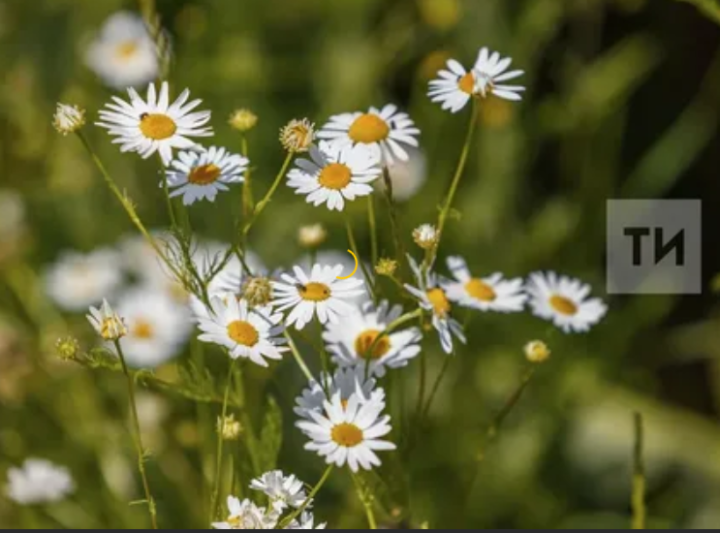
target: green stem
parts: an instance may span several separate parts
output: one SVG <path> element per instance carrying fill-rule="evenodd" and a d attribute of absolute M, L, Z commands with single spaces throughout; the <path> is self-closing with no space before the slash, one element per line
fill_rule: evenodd
<path fill-rule="evenodd" d="M 158 530 L 156 507 L 150 488 L 145 467 L 145 453 L 142 438 L 136 402 L 134 381 L 128 369 L 120 341 L 115 339 L 114 344 L 126 378 L 132 419 L 133 428 L 131 432 L 138 459 L 138 467 L 142 482 L 151 520 L 152 528 Z"/>
<path fill-rule="evenodd" d="M 377 523 L 372 506 L 372 502 L 364 490 L 360 481 L 355 474 L 351 472 L 351 475 L 359 498 L 365 510 L 366 515 L 369 527 L 372 530 L 377 530 Z"/>
<path fill-rule="evenodd" d="M 640 413 L 635 413 L 634 418 L 635 441 L 634 454 L 634 467 L 632 497 L 632 529 L 646 529 L 646 512 L 645 495 L 646 487 L 644 462 L 643 458 L 644 448 L 644 437 L 643 418 Z"/>
<path fill-rule="evenodd" d="M 396 258 L 399 266 L 404 264 L 405 252 L 402 240 L 400 225 L 398 220 L 397 209 L 393 194 L 393 186 L 390 174 L 389 169 L 386 165 L 383 169 L 383 176 L 385 188 L 385 194 L 388 206 L 392 232 L 395 246 Z"/>
<path fill-rule="evenodd" d="M 378 264 L 379 258 L 379 252 L 377 228 L 377 223 L 375 209 L 374 195 L 370 195 L 368 198 L 368 217 L 371 240 L 371 256 L 373 268 Z"/>
<path fill-rule="evenodd" d="M 287 156 L 270 189 L 262 199 L 256 206 L 252 217 L 246 224 L 243 230 L 243 235 L 247 235 L 252 227 L 259 217 L 262 212 L 270 201 L 285 176 L 292 161 L 294 153 L 290 152 Z"/>
<path fill-rule="evenodd" d="M 323 326 L 318 318 L 316 316 L 316 320 L 320 342 L 320 354 L 322 369 L 321 385 L 325 393 L 325 395 L 330 401 L 329 387 L 327 382 L 330 378 L 330 363 L 329 356 L 326 349 L 323 338 Z"/>
<path fill-rule="evenodd" d="M 433 386 L 427 403 L 423 411 L 419 425 L 421 427 L 423 422 L 428 416 L 435 398 L 451 364 L 454 359 L 454 356 L 447 356 L 440 372 Z"/>
<path fill-rule="evenodd" d="M 178 275 L 177 270 L 143 224 L 136 212 L 134 207 L 131 202 L 120 190 L 100 159 L 96 154 L 80 129 L 76 134 L 103 177 L 110 190 L 114 194 L 121 204 L 132 222 L 151 246 L 157 254 L 176 276 Z"/>
<path fill-rule="evenodd" d="M 314 381 L 313 375 L 303 358 L 294 341 L 288 331 L 289 330 L 285 330 L 284 335 L 288 342 L 288 345 L 295 360 L 308 381 Z"/>
<path fill-rule="evenodd" d="M 162 173 L 163 189 L 169 218 L 171 223 L 171 227 L 175 229 L 179 228 L 177 221 L 176 215 L 172 203 L 172 199 L 170 195 L 167 177 L 166 178 L 165 172 L 165 168 L 161 162 Z"/>
<path fill-rule="evenodd" d="M 462 177 L 467 163 L 475 131 L 477 126 L 479 115 L 477 100 L 473 98 L 473 103 L 471 111 L 471 116 L 465 140 L 457 168 L 447 198 L 439 216 L 438 227 L 439 240 L 433 252 L 433 259 L 435 258 L 439 245 L 439 241 L 443 236 L 443 232 L 459 186 Z"/>
<path fill-rule="evenodd" d="M 419 381 L 417 402 L 415 414 L 416 412 L 416 419 L 419 423 L 422 417 L 423 408 L 425 400 L 425 394 L 427 383 L 427 359 L 426 350 L 421 350 L 420 359 Z M 418 432 L 420 429 L 418 426 Z"/>
<path fill-rule="evenodd" d="M 251 169 L 247 168 L 245 174 L 242 192 L 243 214 L 244 220 L 249 220 L 250 217 L 253 211 L 253 200 L 251 176 Z M 243 134 L 241 141 L 242 154 L 245 158 L 249 158 L 249 149 L 247 137 Z"/>
<path fill-rule="evenodd" d="M 329 478 L 334 469 L 334 465 L 328 466 L 320 480 L 311 491 L 303 504 L 295 511 L 283 520 L 277 529 L 285 529 L 288 525 L 302 514 L 312 502 L 320 491 Z"/>
<path fill-rule="evenodd" d="M 224 440 L 222 432 L 218 432 L 218 438 L 214 487 L 212 495 L 210 511 L 210 522 L 214 521 L 217 515 L 217 508 L 221 483 L 224 445 Z M 223 424 L 227 416 L 228 408 L 228 402 L 234 374 L 234 369 L 237 361 L 233 359 L 230 363 L 229 368 L 222 410 L 221 420 Z"/>
<path fill-rule="evenodd" d="M 358 248 L 351 222 L 348 216 L 345 218 L 346 228 L 349 244 L 358 261 L 361 270 L 364 276 L 370 292 L 373 302 L 377 305 L 377 297 L 373 280 L 368 271 L 364 261 L 360 257 Z"/>

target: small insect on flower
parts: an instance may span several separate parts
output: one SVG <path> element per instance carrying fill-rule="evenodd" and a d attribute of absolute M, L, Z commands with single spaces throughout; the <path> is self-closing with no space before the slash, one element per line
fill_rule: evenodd
<path fill-rule="evenodd" d="M 339 393 L 341 401 L 346 405 L 352 395 L 356 395 L 361 402 L 373 401 L 377 404 L 385 405 L 385 392 L 383 388 L 377 386 L 377 380 L 371 375 L 366 377 L 365 367 L 356 366 L 337 369 L 332 376 L 326 374 L 320 375 L 320 383 L 314 380 L 309 383 L 300 396 L 296 398 L 296 406 L 294 410 L 299 417 L 312 421 L 311 411 L 317 414 L 323 413 L 323 406 L 327 398 Z"/>
<path fill-rule="evenodd" d="M 417 299 L 421 308 L 432 313 L 432 325 L 438 332 L 443 350 L 448 354 L 452 354 L 454 349 L 453 342 L 453 336 L 457 338 L 461 343 L 466 344 L 466 338 L 460 323 L 452 317 L 452 304 L 446 291 L 449 281 L 440 277 L 432 271 L 432 266 L 423 271 L 412 257 L 408 256 L 409 263 L 416 279 L 417 287 L 405 283 L 405 289 Z"/>
<path fill-rule="evenodd" d="M 527 296 L 524 292 L 524 280 L 519 278 L 506 280 L 502 274 L 498 273 L 486 278 L 477 278 L 472 276 L 465 260 L 461 257 L 448 257 L 447 265 L 456 281 L 447 284 L 447 293 L 450 300 L 464 307 L 485 311 L 491 311 L 505 313 L 520 312 L 524 310 Z"/>
<path fill-rule="evenodd" d="M 306 201 L 317 206 L 326 204 L 329 210 L 343 211 L 346 200 L 352 201 L 359 197 L 367 196 L 373 193 L 372 183 L 381 175 L 380 162 L 372 151 L 363 146 L 343 147 L 321 142 L 319 147 L 310 147 L 310 160 L 300 159 L 296 161 L 297 167 L 288 174 L 288 186 L 296 190 L 296 194 L 306 195 Z"/>
<path fill-rule="evenodd" d="M 330 401 L 324 401 L 322 414 L 311 412 L 312 421 L 302 420 L 295 424 L 312 440 L 304 447 L 310 451 L 315 451 L 329 463 L 341 467 L 347 464 L 354 473 L 361 469 L 369 470 L 382 464 L 375 451 L 395 451 L 396 447 L 393 443 L 380 439 L 391 432 L 390 416 L 380 416 L 385 403 L 364 400 L 357 394 L 353 394 L 346 403 L 341 398 L 340 393 L 336 393 Z"/>
<path fill-rule="evenodd" d="M 233 497 L 229 497 L 227 503 L 229 512 L 229 516 L 226 522 L 220 522 L 212 524 L 213 529 L 220 530 L 246 530 L 253 529 L 260 530 L 275 529 L 278 523 L 279 515 L 275 512 L 268 512 L 266 509 L 259 507 L 249 500 L 240 501 L 239 499 Z"/>
<path fill-rule="evenodd" d="M 424 224 L 413 230 L 413 238 L 416 244 L 421 248 L 425 250 L 431 250 L 435 248 L 439 242 L 440 236 L 439 232 L 435 226 L 430 224 Z"/>
<path fill-rule="evenodd" d="M 433 102 L 440 103 L 443 109 L 455 113 L 463 109 L 472 98 L 486 98 L 492 95 L 508 100 L 517 101 L 522 99 L 521 93 L 525 91 L 525 87 L 519 86 L 502 85 L 503 82 L 522 76 L 525 72 L 518 70 L 507 72 L 512 62 L 511 58 L 501 59 L 500 54 L 496 52 L 491 54 L 487 48 L 481 48 L 475 66 L 471 71 L 467 71 L 462 64 L 452 58 L 447 63 L 447 70 L 442 70 L 438 73 L 439 78 L 430 82 L 429 96 Z"/>
<path fill-rule="evenodd" d="M 341 367 L 357 367 L 362 371 L 367 371 L 370 375 L 385 376 L 387 368 L 397 369 L 407 366 L 420 352 L 421 331 L 416 327 L 386 333 L 388 326 L 402 315 L 402 307 L 398 305 L 391 307 L 389 301 L 382 301 L 377 307 L 371 302 L 366 303 L 354 313 L 336 324 L 328 324 L 323 337 L 335 363 Z"/>
<path fill-rule="evenodd" d="M 419 144 L 417 138 L 421 133 L 407 114 L 399 112 L 397 107 L 393 105 L 387 105 L 381 110 L 372 107 L 367 113 L 359 112 L 342 114 L 331 117 L 329 122 L 324 126 L 318 134 L 318 138 L 328 140 L 333 144 L 342 148 L 349 146 L 363 145 L 367 147 L 387 166 L 392 166 L 396 160 L 407 161 L 409 157 L 406 146 L 417 148 Z"/>
<path fill-rule="evenodd" d="M 240 132 L 244 133 L 250 131 L 257 125 L 258 117 L 250 109 L 238 109 L 232 113 L 228 121 L 230 126 Z"/>
<path fill-rule="evenodd" d="M 296 478 L 294 475 L 285 476 L 282 471 L 276 470 L 264 474 L 259 478 L 253 480 L 249 486 L 253 490 L 262 492 L 269 498 L 271 507 L 276 511 L 280 513 L 284 512 L 288 507 L 299 509 L 307 499 L 307 495 L 304 489 L 304 483 Z"/>
<path fill-rule="evenodd" d="M 190 92 L 186 88 L 174 103 L 170 104 L 169 97 L 169 85 L 163 81 L 159 94 L 154 84 L 148 86 L 147 99 L 143 100 L 133 88 L 128 89 L 130 104 L 117 97 L 112 97 L 113 103 L 108 103 L 99 113 L 101 121 L 96 123 L 97 126 L 107 129 L 109 134 L 117 138 L 113 142 L 120 145 L 122 152 L 136 152 L 146 159 L 159 152 L 164 164 L 169 165 L 173 158 L 173 149 L 185 150 L 196 148 L 197 144 L 189 138 L 194 137 L 213 137 L 212 128 L 206 127 L 211 117 L 211 111 L 191 112 L 201 104 L 202 100 L 194 100 L 188 103 Z"/>
<path fill-rule="evenodd" d="M 228 349 L 230 357 L 234 359 L 242 358 L 247 359 L 262 367 L 268 367 L 267 359 L 276 360 L 282 360 L 282 354 L 288 350 L 284 345 L 285 341 L 281 336 L 284 329 L 282 322 L 282 315 L 278 313 L 273 314 L 271 309 L 263 308 L 250 309 L 246 301 L 239 301 L 235 298 L 222 298 L 216 297 L 211 300 L 212 312 L 208 318 L 200 318 L 198 326 L 203 333 L 198 337 L 201 341 L 220 345 Z"/>
<path fill-rule="evenodd" d="M 552 322 L 560 329 L 566 333 L 577 332 L 586 332 L 603 319 L 609 307 L 599 298 L 587 299 L 592 289 L 589 285 L 566 276 L 559 276 L 553 272 L 532 274 L 528 283 L 527 291 L 530 296 L 530 305 L 535 315 L 539 317 Z"/>
<path fill-rule="evenodd" d="M 298 241 L 303 248 L 315 249 L 322 245 L 326 240 L 329 234 L 322 224 L 313 224 L 315 225 L 302 226 L 298 231 Z"/>
<path fill-rule="evenodd" d="M 85 117 L 85 111 L 77 106 L 58 103 L 56 111 L 54 115 L 53 125 L 56 130 L 63 135 L 65 135 L 76 132 L 84 126 L 86 122 Z"/>
<path fill-rule="evenodd" d="M 101 337 L 107 341 L 116 341 L 128 334 L 127 328 L 122 317 L 117 314 L 111 307 L 107 300 L 103 300 L 103 303 L 100 309 L 94 307 L 90 307 L 90 313 L 87 317 L 90 323 Z"/>
<path fill-rule="evenodd" d="M 280 138 L 281 143 L 285 150 L 291 153 L 298 153 L 307 152 L 311 147 L 315 138 L 315 125 L 307 119 L 298 120 L 294 119 L 281 129 Z"/>
<path fill-rule="evenodd" d="M 7 495 L 9 499 L 21 505 L 35 505 L 55 503 L 62 501 L 75 491 L 75 485 L 71 475 L 67 469 L 56 466 L 48 461 L 35 459 L 28 459 L 21 468 L 13 468 L 8 471 Z"/>
<path fill-rule="evenodd" d="M 292 308 L 286 319 L 286 326 L 295 325 L 296 329 L 301 330 L 317 315 L 320 323 L 337 322 L 341 316 L 346 316 L 352 312 L 353 308 L 347 301 L 363 293 L 364 280 L 353 278 L 342 280 L 336 279 L 343 271 L 343 265 L 325 266 L 316 263 L 308 276 L 299 266 L 294 266 L 294 276 L 286 273 L 281 275 L 281 281 L 274 282 L 274 294 L 275 298 L 273 305 L 277 307 L 278 311 L 283 311 Z"/>
<path fill-rule="evenodd" d="M 95 72 L 108 86 L 118 90 L 144 85 L 156 79 L 159 73 L 159 64 L 156 46 L 148 31 L 144 20 L 136 14 L 125 11 L 121 11 L 114 14 L 106 21 L 98 36 L 88 49 L 85 59 L 87 66 Z"/>
<path fill-rule="evenodd" d="M 225 148 L 211 147 L 207 149 L 180 152 L 172 162 L 166 173 L 167 185 L 171 189 L 170 197 L 182 196 L 184 205 L 189 206 L 200 200 L 206 200 L 214 202 L 218 192 L 229 191 L 229 185 L 242 183 L 249 163 L 247 158 L 227 152 Z"/>
<path fill-rule="evenodd" d="M 542 363 L 549 359 L 551 355 L 551 351 L 545 343 L 541 341 L 534 341 L 527 343 L 524 349 L 527 360 L 532 363 Z"/>
<path fill-rule="evenodd" d="M 120 259 L 114 251 L 107 249 L 99 249 L 87 254 L 75 252 L 64 252 L 55 264 L 50 266 L 45 275 L 46 292 L 55 303 L 64 310 L 76 312 L 86 311 L 89 306 L 98 304 L 103 298 L 113 295 L 122 282 L 122 272 L 119 267 Z"/>

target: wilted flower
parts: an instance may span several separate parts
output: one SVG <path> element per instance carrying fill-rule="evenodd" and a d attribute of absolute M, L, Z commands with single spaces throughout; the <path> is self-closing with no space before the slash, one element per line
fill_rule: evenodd
<path fill-rule="evenodd" d="M 429 224 L 424 224 L 417 228 L 413 232 L 413 237 L 416 244 L 421 248 L 425 250 L 431 250 L 437 245 L 440 236 L 436 226 Z"/>
<path fill-rule="evenodd" d="M 307 119 L 298 120 L 294 119 L 281 130 L 280 139 L 283 146 L 288 152 L 297 153 L 308 151 L 313 142 L 315 135 L 314 124 Z"/>
<path fill-rule="evenodd" d="M 85 125 L 85 111 L 77 106 L 58 103 L 56 111 L 54 115 L 53 125 L 58 132 L 64 135 L 75 132 Z"/>

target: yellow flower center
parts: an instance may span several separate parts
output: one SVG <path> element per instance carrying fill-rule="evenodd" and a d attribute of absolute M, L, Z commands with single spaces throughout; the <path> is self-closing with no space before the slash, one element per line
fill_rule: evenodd
<path fill-rule="evenodd" d="M 386 335 L 377 340 L 381 333 L 379 330 L 370 329 L 363 332 L 355 339 L 355 351 L 359 358 L 376 360 L 381 358 L 389 352 L 391 346 L 389 337 Z"/>
<path fill-rule="evenodd" d="M 138 47 L 137 42 L 130 40 L 120 43 L 116 48 L 115 53 L 118 58 L 125 61 L 130 59 L 135 56 L 138 51 Z"/>
<path fill-rule="evenodd" d="M 141 318 L 136 320 L 133 326 L 132 331 L 132 336 L 139 339 L 144 340 L 151 340 L 154 336 L 154 328 L 152 324 L 146 320 Z"/>
<path fill-rule="evenodd" d="M 314 302 L 320 302 L 328 300 L 331 296 L 332 293 L 330 288 L 324 284 L 315 282 L 311 282 L 305 285 L 298 285 L 297 289 L 300 296 L 303 300 Z"/>
<path fill-rule="evenodd" d="M 213 164 L 207 164 L 209 165 L 204 165 L 193 168 L 188 178 L 189 182 L 195 185 L 209 185 L 215 182 L 221 176 L 222 172 L 220 168 Z"/>
<path fill-rule="evenodd" d="M 472 96 L 475 92 L 475 78 L 472 72 L 469 72 L 460 79 L 458 83 L 458 88 L 463 92 Z"/>
<path fill-rule="evenodd" d="M 256 328 L 251 324 L 245 321 L 239 320 L 231 323 L 227 326 L 228 335 L 236 344 L 248 347 L 253 347 L 259 342 L 259 334 Z"/>
<path fill-rule="evenodd" d="M 355 120 L 349 130 L 349 137 L 356 143 L 370 144 L 385 140 L 390 135 L 390 128 L 386 121 L 374 114 L 364 114 Z"/>
<path fill-rule="evenodd" d="M 427 296 L 436 314 L 442 317 L 446 316 L 451 310 L 451 305 L 446 295 L 445 291 L 439 288 L 434 288 L 426 292 Z"/>
<path fill-rule="evenodd" d="M 351 170 L 346 165 L 338 163 L 333 163 L 326 166 L 321 172 L 318 179 L 319 182 L 323 187 L 334 190 L 342 190 L 351 182 L 352 174 Z"/>
<path fill-rule="evenodd" d="M 572 316 L 576 315 L 578 311 L 578 306 L 574 302 L 567 298 L 559 295 L 555 295 L 550 298 L 550 303 L 553 308 L 559 313 L 568 316 Z"/>
<path fill-rule="evenodd" d="M 472 279 L 464 286 L 468 294 L 475 299 L 484 302 L 491 302 L 496 301 L 497 295 L 494 289 L 482 280 L 478 279 Z"/>
<path fill-rule="evenodd" d="M 335 426 L 332 430 L 331 435 L 332 440 L 339 445 L 344 447 L 351 448 L 356 446 L 362 443 L 364 439 L 363 431 L 353 424 L 344 423 Z"/>
<path fill-rule="evenodd" d="M 171 118 L 163 114 L 150 114 L 144 113 L 140 118 L 140 130 L 145 137 L 154 140 L 164 140 L 172 137 L 177 132 L 177 125 Z"/>

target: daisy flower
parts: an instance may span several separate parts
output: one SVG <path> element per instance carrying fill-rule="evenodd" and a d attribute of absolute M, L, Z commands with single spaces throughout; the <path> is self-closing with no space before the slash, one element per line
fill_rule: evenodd
<path fill-rule="evenodd" d="M 303 511 L 299 520 L 295 520 L 290 523 L 285 529 L 291 530 L 310 529 L 326 529 L 327 524 L 323 523 L 315 526 L 315 519 L 313 514 L 307 511 Z"/>
<path fill-rule="evenodd" d="M 34 505 L 56 503 L 63 500 L 75 491 L 75 485 L 71 475 L 67 469 L 56 466 L 48 461 L 35 459 L 28 459 L 21 468 L 13 468 L 8 471 L 8 484 L 6 489 L 8 498 L 21 505 Z"/>
<path fill-rule="evenodd" d="M 95 124 L 106 129 L 109 134 L 117 138 L 112 142 L 121 145 L 122 152 L 137 152 L 144 158 L 149 158 L 158 151 L 166 166 L 173 160 L 173 149 L 187 150 L 198 146 L 188 137 L 209 137 L 213 135 L 212 129 L 206 126 L 210 120 L 211 111 L 191 112 L 202 103 L 200 99 L 187 103 L 191 93 L 186 89 L 174 103 L 170 105 L 168 84 L 164 81 L 158 94 L 154 84 L 148 85 L 147 100 L 143 100 L 133 88 L 128 89 L 130 104 L 117 97 L 99 113 L 101 121 Z"/>
<path fill-rule="evenodd" d="M 115 89 L 122 89 L 144 85 L 154 80 L 159 75 L 159 62 L 155 44 L 152 39 L 142 18 L 136 14 L 125 11 L 120 11 L 108 18 L 95 40 L 88 49 L 85 59 L 87 66 L 91 69 L 109 86 Z"/>
<path fill-rule="evenodd" d="M 120 285 L 123 278 L 121 270 L 118 266 L 120 259 L 114 251 L 107 249 L 99 249 L 88 254 L 84 254 L 76 252 L 64 252 L 57 262 L 48 269 L 45 275 L 45 282 L 46 292 L 55 303 L 64 310 L 76 312 L 87 310 L 89 306 L 97 304 L 107 297 L 111 297 Z"/>
<path fill-rule="evenodd" d="M 514 101 L 518 101 L 522 99 L 521 93 L 525 91 L 525 87 L 521 86 L 514 86 L 501 84 L 504 82 L 512 80 L 522 76 L 525 71 L 519 70 L 507 71 L 512 63 L 512 58 L 502 58 L 498 52 L 491 53 L 489 49 L 484 47 L 480 51 L 477 60 L 473 69 L 473 74 L 476 79 L 476 89 L 482 97 L 487 97 L 491 94 L 503 99 Z"/>
<path fill-rule="evenodd" d="M 321 414 L 323 410 L 323 406 L 328 397 L 332 398 L 336 393 L 340 395 L 341 402 L 347 403 L 351 396 L 355 395 L 362 401 L 371 401 L 385 405 L 385 392 L 381 387 L 376 387 L 377 383 L 376 379 L 372 377 L 365 378 L 365 367 L 357 367 L 338 368 L 332 376 L 323 374 L 320 378 L 322 382 L 311 381 L 308 386 L 296 400 L 296 407 L 294 411 L 299 417 L 311 420 L 310 412 Z M 324 389 L 327 388 L 327 396 Z"/>
<path fill-rule="evenodd" d="M 281 346 L 285 340 L 279 337 L 284 329 L 281 323 L 283 318 L 281 314 L 271 314 L 271 310 L 261 308 L 250 310 L 246 301 L 232 297 L 224 298 L 215 297 L 211 302 L 212 306 L 212 316 L 205 318 L 200 318 L 198 326 L 203 333 L 198 337 L 201 341 L 217 344 L 228 349 L 230 357 L 234 359 L 242 358 L 248 359 L 262 367 L 268 367 L 267 359 L 282 360 L 282 354 L 288 348 Z"/>
<path fill-rule="evenodd" d="M 357 198 L 372 194 L 373 188 L 370 184 L 381 175 L 380 160 L 373 151 L 362 145 L 357 146 L 333 144 L 322 141 L 318 147 L 312 146 L 309 151 L 310 159 L 298 159 L 296 163 L 297 167 L 288 174 L 288 186 L 296 190 L 296 194 L 307 195 L 306 201 L 317 206 L 324 204 L 331 210 L 343 211 L 346 200 L 352 201 Z"/>
<path fill-rule="evenodd" d="M 418 299 L 421 308 L 432 313 L 432 325 L 438 332 L 443 350 L 448 354 L 453 354 L 453 335 L 464 345 L 466 341 L 462 326 L 451 316 L 452 306 L 445 288 L 448 282 L 433 272 L 431 267 L 424 273 L 412 257 L 408 256 L 409 263 L 415 276 L 418 286 L 405 285 L 406 290 Z"/>
<path fill-rule="evenodd" d="M 398 108 L 393 105 L 387 105 L 381 111 L 373 107 L 366 113 L 361 112 L 340 114 L 332 117 L 316 136 L 320 139 L 325 139 L 341 147 L 360 145 L 364 145 L 370 148 L 377 158 L 382 160 L 386 166 L 392 166 L 396 160 L 405 161 L 409 160 L 409 155 L 405 147 L 419 147 L 418 138 L 420 131 L 406 113 L 398 112 Z"/>
<path fill-rule="evenodd" d="M 217 530 L 250 529 L 264 530 L 269 529 L 275 529 L 278 523 L 279 515 L 273 512 L 268 513 L 265 509 L 259 507 L 249 500 L 240 501 L 239 499 L 233 497 L 229 497 L 227 503 L 229 514 L 227 521 L 212 524 L 212 527 Z"/>
<path fill-rule="evenodd" d="M 372 374 L 383 378 L 387 368 L 401 368 L 407 366 L 410 360 L 417 356 L 421 349 L 419 343 L 423 335 L 418 328 L 411 328 L 383 335 L 389 325 L 402 315 L 402 307 L 398 305 L 391 307 L 388 301 L 382 301 L 377 308 L 372 302 L 367 302 L 357 311 L 336 324 L 328 324 L 323 337 L 334 362 L 341 367 L 358 367 L 363 371 L 367 370 Z"/>
<path fill-rule="evenodd" d="M 104 340 L 111 341 L 116 341 L 127 335 L 127 329 L 122 318 L 114 311 L 106 300 L 104 300 L 101 308 L 90 307 L 90 313 L 87 317 L 89 321 L 96 331 Z"/>
<path fill-rule="evenodd" d="M 299 259 L 298 264 L 303 270 L 310 271 L 315 263 L 341 265 L 343 266 L 342 275 L 349 275 L 355 268 L 355 261 L 346 251 L 334 250 L 322 250 L 311 256 L 312 255 L 308 254 Z M 355 307 L 360 305 L 370 300 L 371 296 L 366 286 L 362 291 L 354 296 L 346 300 Z M 366 264 L 367 270 L 359 267 L 354 277 L 361 280 L 368 281 L 365 275 L 365 271 L 372 272 L 372 265 Z M 362 262 L 362 257 L 358 259 Z"/>
<path fill-rule="evenodd" d="M 467 71 L 464 66 L 454 59 L 450 59 L 447 63 L 447 70 L 441 70 L 438 74 L 438 79 L 431 81 L 428 94 L 432 101 L 441 104 L 442 108 L 456 114 L 465 107 L 472 97 L 479 97 L 486 98 L 493 94 L 498 97 L 508 100 L 517 101 L 522 99 L 521 93 L 525 91 L 525 87 L 505 85 L 501 83 L 522 76 L 525 72 L 518 70 L 507 72 L 512 62 L 511 58 L 501 58 L 500 54 L 496 52 L 491 54 L 487 48 L 481 48 L 475 66 L 471 71 Z"/>
<path fill-rule="evenodd" d="M 559 276 L 553 272 L 532 274 L 527 287 L 527 291 L 530 296 L 530 305 L 535 315 L 539 317 L 553 322 L 555 326 L 567 333 L 576 332 L 587 332 L 594 325 L 600 322 L 606 314 L 608 309 L 605 303 L 598 298 L 588 299 L 591 289 L 590 285 L 566 276 Z"/>
<path fill-rule="evenodd" d="M 312 440 L 304 446 L 306 450 L 317 452 L 329 464 L 334 464 L 341 467 L 348 463 L 351 470 L 356 473 L 361 469 L 370 470 L 375 466 L 380 466 L 381 462 L 375 452 L 396 450 L 396 446 L 392 443 L 380 439 L 391 432 L 390 416 L 380 416 L 385 403 L 373 401 L 364 401 L 357 394 L 353 394 L 347 402 L 343 402 L 340 393 L 336 393 L 331 400 L 323 402 L 323 413 L 310 412 L 311 420 L 304 420 L 297 422 L 297 426 Z"/>
<path fill-rule="evenodd" d="M 213 203 L 219 191 L 229 191 L 228 185 L 242 183 L 249 163 L 248 159 L 239 155 L 230 154 L 223 148 L 212 147 L 201 151 L 188 151 L 180 152 L 172 162 L 171 167 L 165 172 L 171 197 L 183 196 L 183 205 L 189 206 L 199 200 L 206 199 Z"/>
<path fill-rule="evenodd" d="M 289 507 L 298 509 L 303 506 L 307 498 L 303 482 L 297 479 L 294 475 L 286 476 L 279 470 L 275 470 L 264 474 L 259 478 L 253 480 L 250 485 L 250 489 L 262 492 L 269 498 L 271 507 L 276 511 L 281 513 Z"/>
<path fill-rule="evenodd" d="M 446 287 L 448 298 L 452 301 L 462 306 L 483 311 L 491 311 L 504 313 L 519 312 L 524 310 L 527 296 L 524 292 L 524 280 L 519 278 L 506 280 L 500 272 L 486 278 L 479 278 L 473 277 L 468 268 L 466 261 L 461 257 L 454 256 L 447 259 L 448 267 L 456 281 L 448 283 Z"/>
<path fill-rule="evenodd" d="M 187 307 L 179 304 L 166 292 L 150 287 L 140 286 L 129 291 L 120 298 L 117 307 L 117 314 L 123 318 L 128 332 L 120 343 L 127 362 L 131 366 L 137 368 L 154 368 L 167 362 L 178 354 L 190 335 L 192 328 L 192 323 Z"/>
<path fill-rule="evenodd" d="M 337 280 L 343 270 L 342 265 L 330 266 L 323 266 L 316 263 L 308 276 L 298 265 L 294 267 L 294 276 L 286 273 L 281 275 L 281 281 L 273 282 L 275 299 L 273 303 L 280 311 L 292 308 L 286 319 L 287 327 L 295 325 L 296 329 L 301 330 L 317 315 L 320 323 L 337 322 L 341 316 L 346 316 L 352 312 L 352 306 L 345 301 L 363 293 L 364 280 L 351 278 L 344 280 Z"/>

